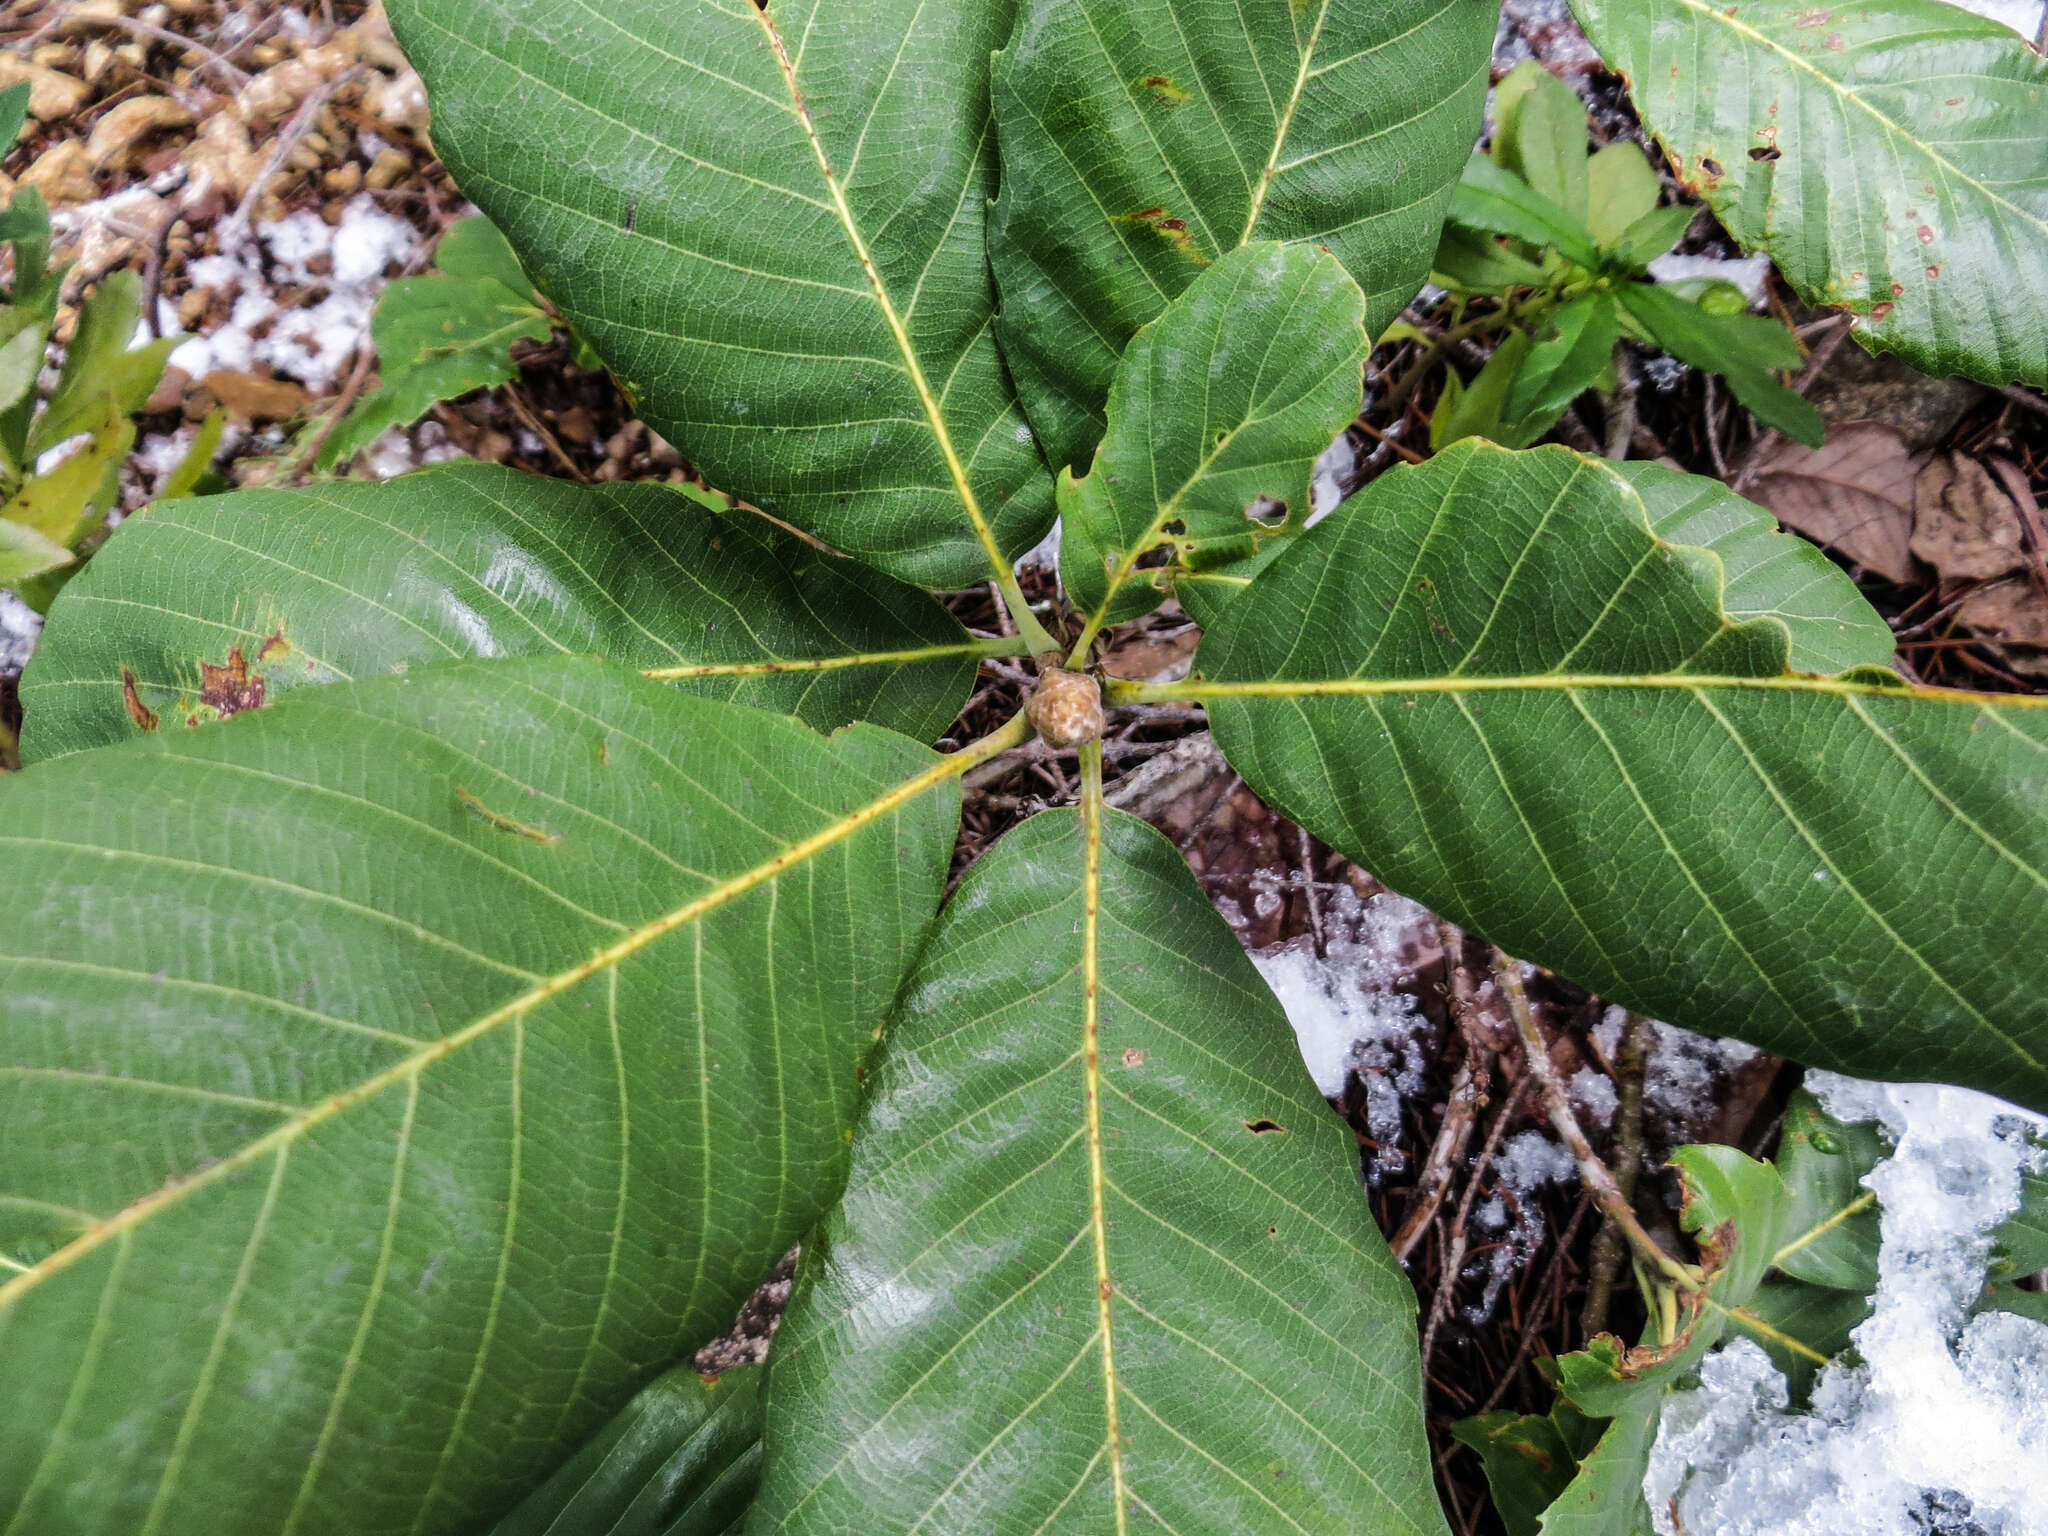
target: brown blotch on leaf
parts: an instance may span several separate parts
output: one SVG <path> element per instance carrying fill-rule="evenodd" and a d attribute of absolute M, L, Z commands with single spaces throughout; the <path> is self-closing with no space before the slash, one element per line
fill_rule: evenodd
<path fill-rule="evenodd" d="M 1191 93 L 1179 86 L 1170 76 L 1163 74 L 1153 74 L 1141 78 L 1139 84 L 1168 108 L 1176 107 L 1191 99 Z"/>
<path fill-rule="evenodd" d="M 159 716 L 140 700 L 136 677 L 130 669 L 123 668 L 121 674 L 123 701 L 129 717 L 138 728 L 147 733 L 155 731 L 160 723 Z"/>
<path fill-rule="evenodd" d="M 284 634 L 281 621 L 264 640 L 258 650 L 257 655 L 258 661 L 269 661 L 290 653 L 291 647 Z"/>
<path fill-rule="evenodd" d="M 246 710 L 261 708 L 265 701 L 265 679 L 251 672 L 241 648 L 237 646 L 230 649 L 226 664 L 220 667 L 202 659 L 199 704 L 212 710 L 219 719 L 226 719 Z"/>
<path fill-rule="evenodd" d="M 1136 1067 L 1142 1065 L 1145 1059 L 1145 1051 L 1139 1048 L 1131 1047 L 1124 1050 L 1121 1057 L 1122 1064 L 1126 1067 Z"/>
<path fill-rule="evenodd" d="M 1133 225 L 1149 230 L 1163 239 L 1182 255 L 1202 265 L 1207 265 L 1210 259 L 1199 248 L 1184 219 L 1170 215 L 1163 207 L 1153 206 L 1116 216 L 1111 222 Z"/>

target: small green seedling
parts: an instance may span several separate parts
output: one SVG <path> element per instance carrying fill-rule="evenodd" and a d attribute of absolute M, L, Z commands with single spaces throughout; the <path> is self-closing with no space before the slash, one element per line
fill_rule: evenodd
<path fill-rule="evenodd" d="M 1814 408 L 1773 376 L 1803 360 L 1795 338 L 1776 321 L 1746 313 L 1748 301 L 1735 285 L 1708 277 L 1663 286 L 1648 280 L 1648 264 L 1677 244 L 1697 211 L 1690 204 L 1662 205 L 1660 181 L 1639 146 L 1620 141 L 1586 153 L 1586 113 L 1576 94 L 1532 60 L 1517 67 L 1497 86 L 1492 151 L 1475 152 L 1454 195 L 1433 265 L 1432 279 L 1457 300 L 1451 330 L 1457 336 L 1506 329 L 1506 337 L 1469 385 L 1451 370 L 1430 425 L 1432 448 L 1477 435 L 1517 448 L 1538 441 L 1587 388 L 1612 393 L 1617 385 L 1616 348 L 1624 338 L 1655 347 L 1695 367 L 1725 376 L 1734 395 L 1767 425 L 1812 446 L 1821 442 L 1822 424 Z M 1478 297 L 1497 305 L 1469 319 L 1464 311 Z"/>

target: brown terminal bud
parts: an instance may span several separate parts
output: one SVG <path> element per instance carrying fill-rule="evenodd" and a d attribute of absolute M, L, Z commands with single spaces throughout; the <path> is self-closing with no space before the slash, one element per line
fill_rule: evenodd
<path fill-rule="evenodd" d="M 1092 676 L 1063 669 L 1049 660 L 1042 663 L 1037 683 L 1026 708 L 1027 717 L 1040 737 L 1053 747 L 1066 748 L 1102 738 L 1105 722 L 1100 686 Z"/>

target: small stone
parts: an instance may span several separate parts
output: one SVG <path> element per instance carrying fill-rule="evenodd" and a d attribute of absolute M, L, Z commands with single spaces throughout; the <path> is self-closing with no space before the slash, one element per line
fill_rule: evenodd
<path fill-rule="evenodd" d="M 323 187 L 329 193 L 344 196 L 352 195 L 360 189 L 363 178 L 362 168 L 357 162 L 349 161 L 334 169 L 327 171 L 323 177 Z"/>
<path fill-rule="evenodd" d="M 189 198 L 202 197 L 207 189 L 217 189 L 230 198 L 240 199 L 261 169 L 261 159 L 254 151 L 247 127 L 229 112 L 213 112 L 184 153 L 184 162 L 191 177 Z"/>
<path fill-rule="evenodd" d="M 379 152 L 372 163 L 364 179 L 366 185 L 371 189 L 382 190 L 392 187 L 405 177 L 411 167 L 411 157 L 399 149 L 388 147 Z"/>
<path fill-rule="evenodd" d="M 82 106 L 91 93 L 90 87 L 83 81 L 40 64 L 25 61 L 14 55 L 0 54 L 0 89 L 26 81 L 30 84 L 29 115 L 41 122 L 58 121 L 71 116 Z"/>
<path fill-rule="evenodd" d="M 194 119 L 190 109 L 168 97 L 153 96 L 132 98 L 117 105 L 95 124 L 85 150 L 88 161 L 94 169 L 110 168 L 122 162 L 137 143 L 152 133 L 190 125 Z"/>
<path fill-rule="evenodd" d="M 145 412 L 153 414 L 181 410 L 183 403 L 185 391 L 191 380 L 184 368 L 167 367 L 144 407 Z"/>
<path fill-rule="evenodd" d="M 49 146 L 20 178 L 22 185 L 35 188 L 49 205 L 54 207 L 75 205 L 92 201 L 97 195 L 97 186 L 91 174 L 91 161 L 84 145 L 75 140 L 65 140 Z"/>

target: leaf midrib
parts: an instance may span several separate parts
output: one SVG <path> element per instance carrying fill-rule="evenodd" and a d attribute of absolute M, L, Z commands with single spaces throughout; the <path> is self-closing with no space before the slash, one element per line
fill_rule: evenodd
<path fill-rule="evenodd" d="M 903 362 L 935 443 L 943 457 L 955 494 L 999 580 L 1011 575 L 950 435 L 939 396 L 931 388 L 906 327 L 893 302 L 828 157 L 779 29 L 763 6 L 749 5 L 774 55 L 799 124 L 811 150 L 833 210 L 856 257 Z"/>
<path fill-rule="evenodd" d="M 644 948 L 803 863 L 927 791 L 1022 740 L 1026 730 L 1021 715 L 974 746 L 942 759 L 911 779 L 688 902 L 635 929 L 585 961 L 545 978 L 524 992 L 347 1089 L 320 1100 L 188 1178 L 166 1184 L 101 1221 L 23 1273 L 0 1283 L 0 1310 L 101 1248 L 106 1242 L 134 1230 L 198 1192 L 294 1144 L 314 1128 L 397 1085 L 412 1080 L 438 1062 L 597 975 L 607 973 Z"/>

